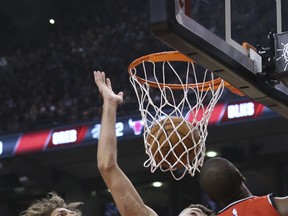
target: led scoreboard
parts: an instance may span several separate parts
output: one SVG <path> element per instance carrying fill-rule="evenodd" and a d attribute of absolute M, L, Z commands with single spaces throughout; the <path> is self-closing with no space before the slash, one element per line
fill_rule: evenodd
<path fill-rule="evenodd" d="M 52 149 L 61 149 L 66 147 L 70 147 L 97 144 L 100 132 L 101 125 L 100 122 L 94 122 L 78 125 L 70 125 L 65 127 L 61 127 L 30 132 L 11 134 L 3 136 L 0 136 L 0 158 L 11 157 L 17 155 L 31 152 L 48 151 Z M 253 120 L 266 118 L 269 117 L 275 117 L 279 115 L 258 103 L 250 101 L 238 101 L 226 103 L 216 105 L 209 121 L 209 125 L 221 125 Z M 126 116 L 117 118 L 117 121 L 115 126 L 116 134 L 118 140 L 125 139 L 131 139 L 139 137 L 142 137 L 144 126 L 144 124 L 139 115 L 135 116 Z M 187 121 L 188 120 L 194 117 L 190 115 L 188 110 L 186 110 Z M 201 112 L 199 110 L 199 116 L 201 116 Z"/>

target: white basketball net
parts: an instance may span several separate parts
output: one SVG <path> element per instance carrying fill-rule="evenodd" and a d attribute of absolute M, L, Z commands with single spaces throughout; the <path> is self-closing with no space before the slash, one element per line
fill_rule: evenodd
<path fill-rule="evenodd" d="M 207 125 L 212 112 L 224 89 L 224 80 L 221 79 L 220 84 L 214 85 L 216 78 L 212 73 L 202 68 L 196 69 L 197 66 L 192 62 L 174 61 L 167 61 L 153 62 L 149 60 L 143 60 L 141 63 L 129 69 L 130 77 L 130 81 L 135 91 L 139 105 L 139 109 L 144 123 L 144 142 L 146 154 L 150 157 L 144 163 L 144 167 L 150 167 L 152 174 L 158 168 L 164 172 L 170 171 L 173 177 L 177 180 L 182 179 L 187 172 L 193 177 L 203 164 L 206 150 L 205 145 L 207 134 Z M 177 129 L 184 124 L 192 130 L 184 136 L 178 133 Z M 167 134 L 163 125 L 167 121 L 171 122 L 173 131 Z M 169 120 L 175 117 L 182 118 L 182 122 L 175 124 Z M 192 140 L 194 144 L 190 146 L 184 145 L 185 139 Z M 162 131 L 166 138 L 161 137 L 161 142 L 156 134 Z M 152 131 L 153 137 L 150 130 L 156 125 L 159 127 L 159 132 Z M 176 84 L 182 88 L 175 90 L 172 84 Z M 183 153 L 176 152 L 182 144 Z M 210 81 L 208 87 L 203 87 L 205 81 Z M 168 151 L 163 153 L 164 144 Z M 156 83 L 156 86 L 151 85 L 150 81 Z M 196 84 L 192 88 L 191 83 Z M 175 133 L 177 142 L 175 144 Z"/>

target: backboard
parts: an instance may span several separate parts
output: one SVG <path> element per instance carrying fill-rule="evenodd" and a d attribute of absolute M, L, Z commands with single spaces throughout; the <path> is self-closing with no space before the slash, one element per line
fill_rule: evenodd
<path fill-rule="evenodd" d="M 150 17 L 152 33 L 159 39 L 174 49 L 179 51 L 194 60 L 203 67 L 208 69 L 234 86 L 252 99 L 277 112 L 284 117 L 288 118 L 288 90 L 287 73 L 288 65 L 287 54 L 288 34 L 285 33 L 288 29 L 287 23 L 285 23 L 283 17 L 288 17 L 288 5 L 287 1 L 282 0 L 265 0 L 259 1 L 237 0 L 150 0 Z M 245 47 L 241 46 L 244 42 L 248 42 Z M 283 69 L 279 69 L 280 65 Z"/>

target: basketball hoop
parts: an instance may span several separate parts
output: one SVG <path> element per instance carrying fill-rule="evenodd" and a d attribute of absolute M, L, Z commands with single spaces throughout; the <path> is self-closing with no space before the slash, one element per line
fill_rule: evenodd
<path fill-rule="evenodd" d="M 211 72 L 198 66 L 193 60 L 182 54 L 176 51 L 167 51 L 143 56 L 135 60 L 129 65 L 128 70 L 130 77 L 130 81 L 135 91 L 138 100 L 139 108 L 144 124 L 144 142 L 146 154 L 150 157 L 144 163 L 144 167 L 150 167 L 152 174 L 159 167 L 163 172 L 170 171 L 173 177 L 177 180 L 182 179 L 187 172 L 193 177 L 203 164 L 206 150 L 205 145 L 207 134 L 207 125 L 212 112 L 216 104 L 224 91 L 224 87 L 229 88 L 234 94 L 243 95 L 240 91 L 229 84 L 222 79 L 217 77 Z M 174 151 L 179 143 L 184 141 L 179 134 L 179 124 L 188 124 L 191 131 L 197 131 L 197 142 L 195 139 L 193 132 L 189 135 L 194 142 L 192 146 L 181 148 L 186 152 L 181 153 L 181 157 L 185 157 L 185 159 L 180 158 L 180 154 Z M 160 141 L 155 135 L 155 126 L 166 135 L 164 123 L 168 121 L 164 119 L 170 120 L 173 126 L 172 132 Z M 169 145 L 169 152 L 166 156 L 162 151 L 163 145 Z M 171 136 L 178 136 L 178 143 L 171 143 Z M 157 142 L 158 149 L 155 150 L 155 144 L 151 142 L 151 135 Z M 174 124 L 172 120 L 176 118 L 181 119 L 181 123 Z M 161 160 L 159 160 L 159 151 L 161 156 Z M 172 155 L 174 159 L 168 159 Z M 154 156 L 158 153 L 157 158 Z"/>

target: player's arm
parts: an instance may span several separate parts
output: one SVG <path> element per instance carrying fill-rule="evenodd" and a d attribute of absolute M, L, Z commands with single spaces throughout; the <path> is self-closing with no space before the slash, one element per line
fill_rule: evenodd
<path fill-rule="evenodd" d="M 274 197 L 274 202 L 276 206 L 278 212 L 280 216 L 288 216 L 288 196 L 286 197 Z"/>
<path fill-rule="evenodd" d="M 143 201 L 134 187 L 128 178 L 119 167 L 117 163 L 117 143 L 115 131 L 116 115 L 117 107 L 123 100 L 123 94 L 122 92 L 115 94 L 112 89 L 110 80 L 105 78 L 105 72 L 94 72 L 94 76 L 96 84 L 103 99 L 103 106 L 100 135 L 98 145 L 97 157 L 98 167 L 102 177 L 105 183 L 110 190 L 111 193 L 119 211 L 122 216 L 140 216 L 157 215 L 152 209 L 145 205 Z"/>

